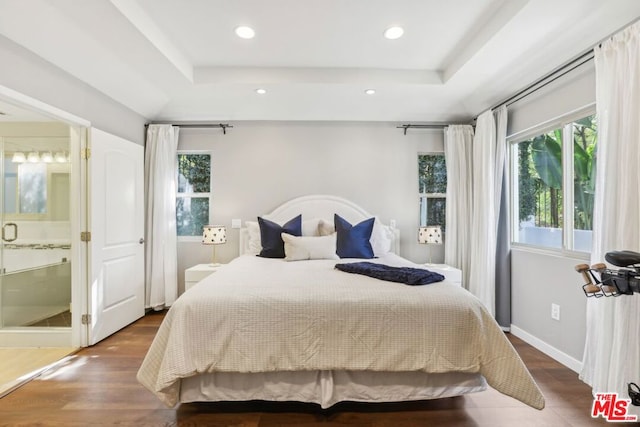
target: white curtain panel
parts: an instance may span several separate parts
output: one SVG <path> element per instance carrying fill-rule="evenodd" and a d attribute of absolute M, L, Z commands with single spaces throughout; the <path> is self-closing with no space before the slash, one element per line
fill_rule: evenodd
<path fill-rule="evenodd" d="M 478 117 L 473 143 L 472 222 L 469 247 L 470 251 L 469 276 L 468 289 L 482 301 L 492 315 L 495 315 L 495 267 L 498 223 L 506 147 L 506 106 L 496 112 L 500 122 L 500 136 L 497 132 L 498 127 L 492 111 L 486 111 Z"/>
<path fill-rule="evenodd" d="M 171 305 L 177 299 L 177 244 L 176 221 L 176 162 L 179 128 L 169 125 L 149 125 L 147 131 L 145 158 L 146 215 L 145 248 L 145 307 L 158 310 Z"/>
<path fill-rule="evenodd" d="M 471 125 L 452 125 L 447 127 L 445 134 L 445 157 L 447 165 L 447 185 L 446 196 L 447 200 L 446 219 L 445 263 L 462 270 L 462 283 L 464 287 L 468 287 L 469 279 L 469 247 L 471 226 L 472 190 L 472 171 L 473 159 L 472 155 L 473 129 Z"/>
<path fill-rule="evenodd" d="M 616 35 L 595 49 L 596 91 L 598 126 L 597 167 L 593 238 L 592 263 L 603 262 L 605 253 L 615 250 L 631 250 L 640 252 L 640 154 L 640 23 L 636 23 Z M 627 398 L 627 382 L 640 382 L 640 295 L 590 299 L 587 303 L 587 331 L 581 378 L 593 387 L 594 393 L 605 392 L 616 392 Z M 636 414 L 640 414 L 640 407 L 630 407 Z"/>

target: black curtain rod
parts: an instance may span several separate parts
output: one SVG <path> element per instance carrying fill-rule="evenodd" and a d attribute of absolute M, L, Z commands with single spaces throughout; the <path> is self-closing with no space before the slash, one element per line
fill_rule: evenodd
<path fill-rule="evenodd" d="M 399 129 L 403 129 L 404 136 L 407 132 L 407 129 L 412 128 L 433 129 L 443 129 L 449 125 L 445 124 L 404 124 L 402 125 L 395 127 Z"/>
<path fill-rule="evenodd" d="M 515 94 L 492 107 L 490 110 L 494 110 L 503 105 L 508 106 L 532 94 L 550 84 L 558 79 L 590 61 L 595 57 L 592 49 L 585 52 L 581 55 L 562 65 L 546 75 L 535 81 Z"/>
<path fill-rule="evenodd" d="M 526 87 L 514 95 L 490 108 L 491 111 L 503 105 L 508 106 L 539 90 L 549 84 L 584 64 L 594 59 L 594 48 L 600 46 L 606 41 L 615 35 L 639 21 L 640 18 L 635 18 L 629 23 L 618 29 L 595 44 L 588 50 L 584 52 L 575 58 L 562 65 Z M 548 79 L 550 81 L 544 81 Z"/>
<path fill-rule="evenodd" d="M 151 124 L 167 124 L 178 127 L 183 128 L 220 128 L 223 130 L 223 134 L 226 134 L 226 128 L 233 128 L 233 125 L 222 123 L 215 124 L 211 123 L 191 124 L 183 124 L 161 123 L 149 123 L 144 125 L 147 127 Z"/>

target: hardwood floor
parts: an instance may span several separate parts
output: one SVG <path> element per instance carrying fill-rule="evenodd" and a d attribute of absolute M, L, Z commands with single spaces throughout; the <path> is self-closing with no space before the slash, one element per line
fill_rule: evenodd
<path fill-rule="evenodd" d="M 413 426 L 575 426 L 608 425 L 602 418 L 592 419 L 590 415 L 592 400 L 589 387 L 580 381 L 574 373 L 515 337 L 509 337 L 534 376 L 546 398 L 546 408 L 540 412 L 491 389 L 467 396 L 427 401 L 391 404 L 368 404 L 342 403 L 325 411 L 312 404 L 255 402 L 183 404 L 175 408 L 167 408 L 153 395 L 136 382 L 135 375 L 163 317 L 163 313 L 154 313 L 147 316 L 93 347 L 80 350 L 66 363 L 51 370 L 0 400 L 0 426 L 38 425 L 55 426 L 121 425 L 128 426 L 233 426 L 237 427 L 314 426 L 408 427 Z"/>

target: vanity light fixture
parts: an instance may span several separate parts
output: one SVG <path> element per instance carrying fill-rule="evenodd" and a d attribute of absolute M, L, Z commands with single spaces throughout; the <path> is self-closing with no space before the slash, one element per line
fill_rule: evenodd
<path fill-rule="evenodd" d="M 40 158 L 42 162 L 47 163 L 52 163 L 53 161 L 53 157 L 51 152 L 49 151 L 45 151 L 47 152 L 43 152 Z"/>
<path fill-rule="evenodd" d="M 240 26 L 235 29 L 235 31 L 236 35 L 241 38 L 246 39 L 252 39 L 255 35 L 255 31 L 251 28 L 247 26 Z"/>
<path fill-rule="evenodd" d="M 25 152 L 14 152 L 12 158 L 12 162 L 15 163 L 23 163 L 26 161 L 26 157 L 24 153 Z"/>
<path fill-rule="evenodd" d="M 384 35 L 384 37 L 388 39 L 393 40 L 400 38 L 404 33 L 404 31 L 402 27 L 397 26 L 393 26 L 385 30 Z"/>
<path fill-rule="evenodd" d="M 67 157 L 65 153 L 63 152 L 56 152 L 54 158 L 56 162 L 61 163 L 66 163 L 67 161 Z"/>
<path fill-rule="evenodd" d="M 256 93 L 262 95 L 266 94 L 267 92 L 267 90 L 262 88 L 259 88 L 255 90 Z"/>
<path fill-rule="evenodd" d="M 40 157 L 39 153 L 35 151 L 32 151 L 27 154 L 27 161 L 30 163 L 36 163 L 40 162 Z"/>
<path fill-rule="evenodd" d="M 363 92 L 365 92 L 365 94 L 370 95 L 374 95 L 376 92 L 376 90 L 374 89 L 367 89 Z"/>

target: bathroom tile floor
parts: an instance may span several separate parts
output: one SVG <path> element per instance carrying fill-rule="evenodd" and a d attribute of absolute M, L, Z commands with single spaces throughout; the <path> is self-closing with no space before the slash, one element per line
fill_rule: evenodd
<path fill-rule="evenodd" d="M 36 327 L 71 327 L 71 312 L 67 310 L 67 311 L 58 314 L 50 317 L 31 324 L 25 326 Z"/>

